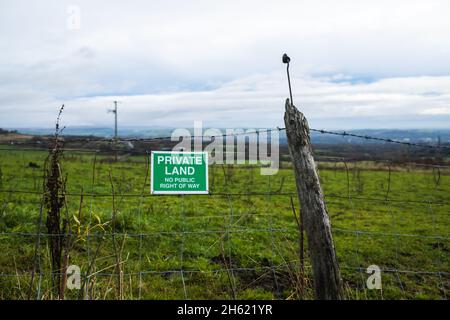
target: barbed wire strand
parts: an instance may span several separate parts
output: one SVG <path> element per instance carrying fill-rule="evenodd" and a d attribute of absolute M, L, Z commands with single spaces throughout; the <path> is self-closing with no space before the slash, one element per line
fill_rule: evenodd
<path fill-rule="evenodd" d="M 319 129 L 309 128 L 310 131 L 323 134 L 335 135 L 345 137 L 352 137 L 360 139 L 377 141 L 381 142 L 399 144 L 423 148 L 438 149 L 450 149 L 450 146 L 444 145 L 438 145 L 422 144 L 388 138 L 375 137 L 367 135 L 362 135 L 344 131 L 342 132 Z M 92 142 L 137 142 L 149 142 L 163 140 L 171 140 L 173 136 L 167 136 L 144 138 L 70 138 L 70 136 L 61 136 L 62 139 L 67 139 L 66 143 L 75 142 L 83 142 L 87 143 Z M 215 138 L 220 138 L 246 136 L 253 134 L 259 135 L 262 133 L 278 132 L 287 130 L 283 127 L 274 128 L 250 131 L 240 131 L 227 134 L 206 136 L 203 135 L 199 136 L 194 135 L 184 136 L 175 135 L 176 139 L 185 138 L 193 139 L 206 138 L 210 139 Z M 73 149 L 73 151 L 83 151 L 82 150 Z M 8 148 L 0 149 L 1 150 L 9 150 Z M 121 151 L 120 149 L 118 150 L 110 150 L 113 151 Z M 96 148 L 95 152 L 100 152 Z M 14 144 L 18 146 L 18 143 Z"/>

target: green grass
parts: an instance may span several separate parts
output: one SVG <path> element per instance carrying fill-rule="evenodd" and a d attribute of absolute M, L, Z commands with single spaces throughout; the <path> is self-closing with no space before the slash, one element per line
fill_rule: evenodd
<path fill-rule="evenodd" d="M 94 169 L 94 155 L 66 152 L 61 168 L 67 176 L 68 206 L 73 230 L 80 232 L 70 256 L 70 264 L 78 264 L 85 273 L 99 245 L 98 254 L 91 269 L 89 296 L 96 299 L 117 298 L 118 285 L 111 232 L 113 211 L 109 171 L 113 177 L 117 215 L 115 222 L 117 244 L 122 247 L 123 291 L 126 299 L 174 299 L 178 298 L 201 299 L 279 299 L 296 298 L 296 273 L 299 268 L 298 231 L 289 200 L 292 195 L 298 208 L 293 172 L 286 163 L 276 176 L 261 176 L 258 168 L 210 166 L 210 189 L 213 195 L 193 196 L 150 196 L 149 178 L 146 182 L 146 160 L 144 156 L 127 158 L 115 163 L 105 156 L 97 156 Z M 341 165 L 321 163 L 320 175 L 327 202 L 337 254 L 348 299 L 445 299 L 450 285 L 449 231 L 450 183 L 450 171 L 442 170 L 438 186 L 432 170 L 410 167 L 392 167 L 390 182 L 388 168 L 365 162 L 348 164 L 348 171 Z M 42 237 L 38 258 L 34 258 L 37 229 L 42 189 L 42 169 L 47 152 L 16 151 L 0 151 L 0 216 L 0 299 L 23 299 L 28 297 L 52 299 L 49 251 L 46 237 Z M 365 289 L 366 268 L 374 263 L 382 268 L 382 291 Z M 313 298 L 311 271 L 307 260 L 305 298 Z M 30 274 L 35 261 L 40 262 L 42 277 L 36 275 L 30 292 Z M 67 290 L 66 298 L 78 298 L 77 290 Z M 41 169 L 28 168 L 29 161 L 37 163 Z M 28 190 L 36 193 L 17 193 L 4 190 Z M 80 192 L 85 194 L 79 216 Z M 45 233 L 45 211 L 42 229 Z"/>

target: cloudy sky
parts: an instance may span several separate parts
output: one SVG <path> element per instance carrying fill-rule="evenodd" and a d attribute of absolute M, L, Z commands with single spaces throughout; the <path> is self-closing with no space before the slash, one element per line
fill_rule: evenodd
<path fill-rule="evenodd" d="M 65 104 L 64 122 L 66 126 L 111 126 L 113 115 L 106 112 L 114 99 L 119 101 L 120 125 L 145 127 L 166 126 L 192 126 L 194 120 L 202 120 L 205 126 L 228 127 L 267 127 L 282 126 L 284 101 L 288 94 L 285 67 L 281 62 L 281 55 L 286 51 L 291 57 L 291 74 L 295 104 L 306 114 L 312 127 L 328 129 L 367 128 L 450 128 L 450 0 L 346 1 L 295 1 L 197 0 L 61 1 L 1 0 L 0 8 L 0 127 L 53 127 L 59 105 Z"/>

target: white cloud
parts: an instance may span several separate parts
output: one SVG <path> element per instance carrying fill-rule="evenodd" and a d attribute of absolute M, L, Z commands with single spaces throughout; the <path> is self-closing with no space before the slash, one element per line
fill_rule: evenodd
<path fill-rule="evenodd" d="M 422 111 L 421 114 L 428 115 L 450 115 L 450 107 L 441 107 L 439 108 L 428 108 Z"/>
<path fill-rule="evenodd" d="M 450 44 L 450 2 L 445 0 L 424 1 L 398 0 L 363 1 L 359 0 L 325 1 L 239 1 L 235 0 L 219 1 L 138 1 L 128 2 L 96 1 L 45 1 L 3 0 L 0 8 L 0 126 L 36 126 L 51 125 L 59 104 L 67 103 L 66 119 L 71 125 L 90 124 L 108 124 L 111 118 L 104 112 L 115 98 L 121 101 L 121 121 L 128 124 L 175 125 L 201 119 L 212 124 L 259 126 L 281 125 L 283 100 L 287 93 L 284 67 L 281 63 L 281 55 L 285 50 L 292 58 L 291 72 L 294 78 L 294 102 L 298 101 L 311 121 L 320 124 L 334 119 L 344 127 L 355 125 L 344 119 L 360 117 L 366 119 L 357 125 L 373 125 L 370 117 L 390 116 L 405 120 L 409 117 L 427 117 L 428 126 L 434 125 L 432 116 L 446 115 L 449 106 Z M 71 31 L 66 28 L 67 5 L 78 5 L 81 10 L 81 30 Z M 391 125 L 401 125 L 394 121 Z"/>
<path fill-rule="evenodd" d="M 283 76 L 277 74 L 259 75 L 238 79 L 225 84 L 214 90 L 202 91 L 170 92 L 166 93 L 124 96 L 103 96 L 78 98 L 67 100 L 50 99 L 45 96 L 36 96 L 36 101 L 27 100 L 29 113 L 24 113 L 11 107 L 1 121 L 19 126 L 30 121 L 42 126 L 52 126 L 60 103 L 66 103 L 64 121 L 67 126 L 86 125 L 103 125 L 110 126 L 112 119 L 106 112 L 114 99 L 119 99 L 119 119 L 121 124 L 141 126 L 191 126 L 195 120 L 202 120 L 207 126 L 249 127 L 266 127 L 283 126 L 284 99 L 288 96 L 287 83 Z M 444 77 L 422 77 L 390 78 L 370 83 L 332 82 L 328 79 L 313 78 L 309 77 L 292 79 L 295 103 L 299 108 L 315 126 L 321 126 L 332 118 L 335 127 L 346 128 L 348 120 L 367 118 L 385 119 L 379 125 L 385 124 L 391 119 L 404 119 L 413 118 L 423 115 L 448 115 L 450 108 L 450 76 Z M 359 123 L 359 127 L 373 127 L 372 123 Z M 434 126 L 433 121 L 421 127 Z"/>

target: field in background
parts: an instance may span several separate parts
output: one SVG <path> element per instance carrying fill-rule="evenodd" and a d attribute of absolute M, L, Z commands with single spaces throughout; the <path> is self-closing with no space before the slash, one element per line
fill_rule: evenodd
<path fill-rule="evenodd" d="M 63 174 L 67 174 L 67 207 L 75 243 L 70 254 L 70 264 L 80 265 L 82 272 L 90 275 L 82 295 L 76 290 L 66 290 L 66 298 L 88 297 L 95 299 L 111 298 L 142 299 L 181 299 L 254 298 L 283 299 L 312 298 L 310 267 L 306 256 L 304 290 L 300 271 L 299 232 L 291 207 L 291 196 L 299 213 L 293 171 L 287 162 L 276 176 L 261 176 L 258 167 L 214 165 L 210 167 L 210 196 L 150 196 L 146 156 L 131 156 L 114 163 L 111 157 L 86 153 L 65 152 L 62 167 Z M 447 298 L 450 281 L 450 240 L 448 226 L 450 222 L 450 169 L 403 165 L 391 166 L 370 162 L 320 162 L 319 169 L 333 230 L 335 244 L 348 298 L 357 299 L 375 298 L 436 299 Z M 41 209 L 43 165 L 48 152 L 0 151 L 0 299 L 52 298 L 49 254 L 45 224 L 46 208 Z M 374 263 L 382 269 L 382 291 L 366 289 L 366 268 Z M 43 235 L 37 236 L 40 216 Z M 30 289 L 32 269 L 37 270 Z"/>

